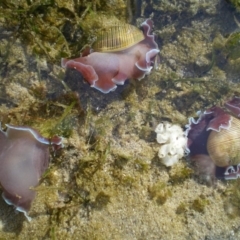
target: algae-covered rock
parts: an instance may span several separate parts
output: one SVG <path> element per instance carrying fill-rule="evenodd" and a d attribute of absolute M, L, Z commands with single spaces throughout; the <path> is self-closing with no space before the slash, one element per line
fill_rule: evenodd
<path fill-rule="evenodd" d="M 237 11 L 240 11 L 240 1 L 238 0 L 227 0 L 227 2 L 231 3 L 233 7 L 235 7 Z"/>
<path fill-rule="evenodd" d="M 238 82 L 239 77 L 239 72 L 240 52 L 240 43 L 239 45 L 240 38 L 240 34 L 239 32 L 235 32 L 228 35 L 230 36 L 224 37 L 220 34 L 219 34 L 215 37 L 213 42 L 213 46 L 216 51 L 216 64 L 222 68 L 226 72 L 226 76 L 230 78 L 233 82 Z"/>
<path fill-rule="evenodd" d="M 240 33 L 236 32 L 238 33 L 232 33 L 227 39 L 225 45 L 226 53 L 229 59 L 230 58 L 232 60 L 236 60 L 236 59 L 240 58 Z"/>
<path fill-rule="evenodd" d="M 184 128 L 190 116 L 196 116 L 195 112 L 223 101 L 234 94 L 240 96 L 239 86 L 233 82 L 233 68 L 236 74 L 239 57 L 227 58 L 226 43 L 230 37 L 229 31 L 237 30 L 231 10 L 222 6 L 223 2 L 218 0 L 210 1 L 185 0 L 181 1 L 62 1 L 58 0 L 44 1 L 10 1 L 2 0 L 0 4 L 0 119 L 3 127 L 8 123 L 33 126 L 45 136 L 57 134 L 64 136 L 64 149 L 51 156 L 50 166 L 40 181 L 40 186 L 36 189 L 37 196 L 29 213 L 33 220 L 29 224 L 0 198 L 0 239 L 30 239 L 42 239 L 175 239 L 225 239 L 240 238 L 238 227 L 239 219 L 239 183 L 234 184 L 218 181 L 209 186 L 201 182 L 185 156 L 170 169 L 164 166 L 158 158 L 159 145 L 156 141 L 154 130 L 159 122 L 166 121 Z M 66 73 L 60 66 L 60 57 L 79 55 L 79 50 L 94 39 L 95 33 L 104 23 L 105 27 L 117 20 L 127 22 L 129 10 L 132 19 L 139 23 L 150 17 L 153 19 L 156 38 L 160 49 L 160 62 L 150 74 L 140 81 L 130 80 L 113 92 L 106 94 L 99 93 L 86 84 L 80 75 L 72 70 L 66 86 L 63 82 Z M 141 18 L 134 18 L 140 9 Z M 232 25 L 226 31 L 227 24 Z"/>

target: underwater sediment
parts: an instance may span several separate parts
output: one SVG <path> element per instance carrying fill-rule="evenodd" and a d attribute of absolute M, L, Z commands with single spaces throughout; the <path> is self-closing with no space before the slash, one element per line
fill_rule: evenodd
<path fill-rule="evenodd" d="M 56 135 L 64 137 L 64 149 L 50 156 L 51 161 L 48 169 L 40 180 L 40 185 L 36 187 L 37 195 L 29 212 L 32 222 L 28 223 L 21 213 L 17 213 L 0 198 L 0 239 L 26 239 L 31 231 L 31 239 L 174 239 L 177 235 L 179 239 L 240 239 L 239 222 L 240 213 L 239 202 L 240 197 L 239 179 L 232 181 L 215 180 L 208 182 L 197 175 L 187 157 L 183 157 L 179 162 L 170 168 L 163 165 L 158 157 L 159 145 L 156 141 L 155 127 L 164 121 L 184 127 L 187 123 L 190 116 L 197 116 L 196 111 L 206 109 L 216 104 L 221 105 L 234 95 L 240 96 L 238 72 L 238 54 L 232 54 L 238 50 L 237 32 L 239 14 L 228 2 L 221 0 L 212 1 L 208 3 L 196 1 L 155 1 L 151 4 L 143 1 L 135 1 L 142 5 L 138 11 L 132 11 L 133 25 L 139 27 L 144 20 L 151 17 L 154 23 L 153 31 L 160 50 L 160 62 L 155 70 L 141 81 L 131 80 L 127 81 L 113 92 L 103 94 L 92 88 L 86 83 L 80 74 L 73 70 L 66 72 L 60 65 L 60 58 L 78 57 L 83 45 L 91 43 L 95 33 L 94 24 L 98 29 L 101 21 L 109 23 L 116 17 L 123 21 L 128 21 L 125 1 L 95 1 L 91 4 L 70 1 L 65 4 L 60 1 L 39 1 L 37 5 L 21 0 L 15 5 L 4 0 L 0 5 L 0 119 L 3 130 L 6 124 L 26 125 L 38 130 L 46 138 Z M 107 14 L 110 8 L 114 11 L 112 15 Z M 130 9 L 135 7 L 132 1 Z"/>

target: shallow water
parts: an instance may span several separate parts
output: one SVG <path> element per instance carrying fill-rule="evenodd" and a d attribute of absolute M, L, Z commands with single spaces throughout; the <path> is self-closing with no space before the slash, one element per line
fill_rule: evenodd
<path fill-rule="evenodd" d="M 98 0 L 91 5 L 73 2 L 65 4 L 60 1 L 39 2 L 34 7 L 24 1 L 0 3 L 0 118 L 3 127 L 8 123 L 16 125 L 27 125 L 37 129 L 46 137 L 56 134 L 64 137 L 64 148 L 51 156 L 50 166 L 36 189 L 38 194 L 29 213 L 33 220 L 29 223 L 22 214 L 14 212 L 13 208 L 0 199 L 0 238 L 7 239 L 86 239 L 240 239 L 240 201 L 239 180 L 231 181 L 212 180 L 207 181 L 197 174 L 186 156 L 173 166 L 168 168 L 162 164 L 157 155 L 160 146 L 156 141 L 155 127 L 162 121 L 167 121 L 184 127 L 188 122 L 188 118 L 196 115 L 196 111 L 203 110 L 216 104 L 220 106 L 234 95 L 240 96 L 239 81 L 239 55 L 238 36 L 240 15 L 234 7 L 224 0 L 204 1 L 156 1 L 151 2 L 135 1 L 142 6 L 132 10 L 132 22 L 137 25 L 150 16 L 154 22 L 154 31 L 160 50 L 160 63 L 155 70 L 141 81 L 131 80 L 120 86 L 113 93 L 103 94 L 92 88 L 84 81 L 79 73 L 73 70 L 65 70 L 60 67 L 60 57 L 77 57 L 80 48 L 91 38 L 83 34 L 93 31 L 88 25 L 91 19 L 100 15 L 110 19 L 106 14 L 111 8 L 114 15 L 126 21 L 129 14 L 123 1 L 112 1 L 108 4 Z M 82 45 L 74 44 L 78 38 Z"/>

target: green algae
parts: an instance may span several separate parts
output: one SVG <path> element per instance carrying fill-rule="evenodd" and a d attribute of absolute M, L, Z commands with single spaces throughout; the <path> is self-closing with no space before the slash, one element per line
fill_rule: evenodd
<path fill-rule="evenodd" d="M 69 50 L 67 42 L 65 38 L 58 27 L 46 21 L 44 21 L 44 17 L 50 12 L 54 13 L 53 7 L 55 3 L 52 1 L 39 1 L 32 3 L 23 0 L 19 1 L 17 5 L 13 4 L 9 4 L 5 2 L 5 1 L 1 3 L 2 10 L 2 14 L 5 18 L 7 27 L 13 28 L 17 26 L 17 30 L 13 33 L 13 37 L 16 38 L 19 36 L 27 45 L 32 45 L 32 51 L 37 54 L 43 54 L 47 56 L 52 60 L 53 60 L 62 56 L 69 56 Z M 63 14 L 55 12 L 55 14 L 50 14 L 52 18 L 56 19 L 63 19 Z M 54 50 L 53 45 L 56 45 Z M 54 19 L 51 21 L 55 23 Z"/>
<path fill-rule="evenodd" d="M 180 167 L 176 168 L 178 169 L 173 169 L 170 173 L 170 177 L 169 182 L 171 182 L 173 184 L 180 184 L 186 180 L 192 177 L 194 172 L 193 169 L 187 166 L 182 166 Z"/>
<path fill-rule="evenodd" d="M 144 159 L 138 159 L 140 158 L 134 160 L 135 169 L 140 172 L 148 172 L 150 168 L 149 164 L 145 162 L 147 161 Z"/>
<path fill-rule="evenodd" d="M 193 202 L 192 202 L 190 207 L 195 211 L 199 212 L 200 213 L 204 213 L 204 212 L 206 208 L 206 206 L 210 205 L 209 204 L 209 200 L 203 195 L 200 195 L 199 197 L 193 200 Z"/>
<path fill-rule="evenodd" d="M 124 93 L 121 101 L 110 102 L 105 108 L 97 112 L 88 107 L 84 112 L 74 96 L 67 96 L 50 101 L 46 93 L 58 91 L 64 94 L 66 89 L 48 86 L 53 82 L 53 78 L 41 79 L 46 84 L 33 86 L 32 78 L 39 80 L 40 73 L 30 76 L 30 70 L 24 71 L 24 76 L 18 75 L 19 68 L 14 72 L 16 78 L 11 77 L 12 85 L 6 80 L 7 98 L 10 96 L 15 105 L 0 107 L 2 123 L 27 124 L 39 129 L 46 136 L 60 134 L 65 137 L 65 148 L 52 160 L 50 168 L 44 175 L 31 213 L 35 219 L 30 225 L 24 224 L 19 235 L 20 239 L 26 238 L 31 230 L 32 238 L 59 239 L 133 239 L 153 239 L 160 235 L 165 239 L 176 236 L 180 239 L 198 238 L 220 239 L 215 236 L 228 237 L 234 223 L 230 209 L 225 203 L 223 210 L 221 188 L 228 188 L 225 183 L 207 188 L 192 179 L 192 167 L 185 164 L 175 166 L 170 170 L 162 166 L 155 158 L 159 146 L 155 142 L 154 127 L 161 121 L 165 120 L 185 126 L 187 119 L 198 110 L 203 110 L 217 102 L 222 102 L 234 93 L 239 94 L 239 88 L 229 83 L 217 57 L 216 63 L 212 61 L 212 42 L 197 32 L 185 28 L 181 33 L 178 24 L 174 27 L 158 18 L 159 11 L 162 18 L 175 19 L 174 13 L 183 16 L 185 12 L 190 19 L 199 10 L 206 12 L 212 17 L 215 1 L 203 4 L 198 1 L 185 2 L 191 8 L 185 8 L 183 3 L 164 1 L 153 6 L 157 14 L 154 18 L 156 34 L 163 39 L 164 44 L 160 46 L 162 62 L 159 69 L 152 73 L 146 80 L 132 84 Z M 63 56 L 78 55 L 78 51 L 85 43 L 90 43 L 96 30 L 90 30 L 94 24 L 100 25 L 110 17 L 112 22 L 119 11 L 120 18 L 124 19 L 124 13 L 119 6 L 114 9 L 115 16 L 110 16 L 106 11 L 111 9 L 110 4 L 117 5 L 119 1 L 109 3 L 105 1 L 95 1 L 91 3 L 75 1 L 73 5 L 59 1 L 38 1 L 38 5 L 32 6 L 31 2 L 15 6 L 5 1 L 5 8 L 28 8 L 21 16 L 27 17 L 30 13 L 39 16 L 34 18 L 35 22 L 23 18 L 20 32 L 22 41 L 33 49 L 35 54 L 58 60 Z M 239 194 L 233 194 L 238 190 L 237 184 L 228 195 L 222 196 L 234 206 L 232 209 L 238 209 Z M 51 53 L 53 41 L 52 37 L 56 37 L 58 47 L 56 53 Z M 75 34 L 82 33 L 82 28 L 85 32 L 79 43 L 75 43 Z M 13 91 L 17 83 L 24 83 L 24 77 L 30 82 Z M 16 62 L 12 63 L 9 49 L 4 60 L 18 66 Z M 9 19 L 14 15 L 9 15 L 8 26 L 16 26 L 16 21 Z M 194 19 L 191 23 L 193 28 L 199 29 L 198 21 Z M 167 33 L 159 32 L 166 23 L 169 28 Z M 4 205 L 1 211 L 1 216 L 5 216 L 3 210 L 7 212 L 8 208 Z M 203 23 L 199 26 L 204 30 L 208 25 Z M 69 45 L 66 49 L 60 50 L 61 47 L 65 48 L 65 39 Z M 182 221 L 181 215 L 187 217 L 187 221 Z M 13 76 L 13 72 L 6 71 L 7 75 Z M 141 5 L 143 13 L 149 12 Z M 10 45 L 1 45 L 1 50 Z M 225 212 L 231 213 L 225 219 Z M 8 232 L 3 232 L 4 236 L 9 236 Z M 70 19 L 70 23 L 65 22 L 66 18 Z M 71 34 L 65 35 L 70 28 Z M 61 19 L 55 24 L 55 18 Z M 58 4 L 53 9 L 52 3 Z M 219 44 L 217 51 L 222 50 Z M 233 216 L 238 220 L 238 214 Z M 17 98 L 24 92 L 23 97 Z M 199 231 L 198 225 L 203 226 Z M 48 25 L 55 25 L 51 29 Z M 26 60 L 29 65 L 32 61 Z M 193 230 L 197 229 L 200 235 Z M 44 14 L 43 19 L 39 13 Z"/>
<path fill-rule="evenodd" d="M 224 192 L 223 191 L 224 205 L 224 209 L 226 213 L 229 218 L 236 218 L 240 216 L 240 209 L 239 204 L 240 200 L 239 179 L 236 180 L 230 184 L 229 188 Z"/>
<path fill-rule="evenodd" d="M 114 167 L 116 167 L 120 169 L 124 168 L 124 167 L 129 161 L 132 157 L 132 156 L 127 155 L 123 153 L 119 153 L 114 162 Z"/>
<path fill-rule="evenodd" d="M 167 184 L 163 182 L 159 182 L 149 187 L 148 190 L 150 198 L 156 201 L 157 204 L 162 205 L 166 202 L 168 198 L 172 197 L 172 192 L 170 188 L 166 185 Z"/>
<path fill-rule="evenodd" d="M 228 38 L 226 41 L 225 45 L 226 53 L 230 59 L 236 60 L 237 59 L 240 57 L 240 42 L 239 44 L 240 37 L 240 33 L 236 32 L 238 33 L 232 33 Z"/>
<path fill-rule="evenodd" d="M 186 203 L 181 202 L 178 206 L 176 210 L 176 214 L 181 214 L 185 213 L 188 209 L 188 204 Z"/>
<path fill-rule="evenodd" d="M 98 209 L 99 210 L 100 210 L 105 207 L 107 206 L 107 205 L 110 201 L 110 196 L 107 194 L 103 192 L 99 192 L 96 197 L 95 200 L 94 204 L 94 208 Z"/>
<path fill-rule="evenodd" d="M 111 17 L 115 22 L 117 19 L 114 15 L 107 12 L 103 14 L 100 12 L 103 7 L 105 10 L 113 5 L 111 3 L 96 1 L 89 2 L 85 1 L 73 1 L 73 0 L 65 2 L 60 0 L 39 0 L 35 2 L 20 0 L 15 4 L 11 2 L 3 1 L 0 4 L 0 16 L 4 17 L 6 27 L 11 28 L 16 28 L 12 35 L 15 39 L 19 37 L 26 45 L 30 47 L 32 53 L 34 53 L 38 56 L 44 55 L 48 57 L 49 61 L 55 62 L 62 57 L 68 57 L 76 55 L 79 55 L 79 51 L 87 44 L 91 44 L 96 34 L 96 29 L 102 28 L 105 23 L 108 24 Z M 120 4 L 115 4 L 115 9 L 118 13 L 118 18 L 122 19 L 126 19 L 126 11 L 121 10 L 127 7 L 123 2 Z"/>
<path fill-rule="evenodd" d="M 72 131 L 72 125 L 73 127 L 75 123 L 76 125 L 76 116 L 75 114 L 71 114 L 71 111 L 76 103 L 74 101 L 70 106 L 66 106 L 62 115 L 62 116 L 54 118 L 54 117 L 47 120 L 42 123 L 43 124 L 36 122 L 33 124 L 37 124 L 39 128 L 40 126 L 41 132 L 44 136 L 48 136 L 48 137 L 52 136 L 57 135 L 65 137 L 69 137 L 71 135 Z"/>
<path fill-rule="evenodd" d="M 240 56 L 239 37 L 239 32 L 234 32 L 225 37 L 218 33 L 213 42 L 213 46 L 216 52 L 216 64 L 217 66 L 221 66 L 223 61 L 224 61 L 223 69 L 227 73 L 225 73 L 228 78 L 232 79 L 233 82 L 238 82 L 239 68 L 238 68 L 240 60 Z"/>
<path fill-rule="evenodd" d="M 208 210 L 206 210 L 207 208 L 210 204 L 210 202 L 208 198 L 202 194 L 201 195 L 191 201 L 182 202 L 177 206 L 176 210 L 176 214 L 178 215 L 182 215 L 186 216 L 189 211 L 193 211 L 192 210 L 202 214 L 203 214 Z"/>
<path fill-rule="evenodd" d="M 229 2 L 235 7 L 237 11 L 240 11 L 240 1 L 238 0 L 226 0 Z"/>

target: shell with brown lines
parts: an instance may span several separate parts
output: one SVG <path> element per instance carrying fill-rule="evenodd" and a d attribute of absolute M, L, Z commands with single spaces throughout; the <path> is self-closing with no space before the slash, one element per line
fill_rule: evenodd
<path fill-rule="evenodd" d="M 125 23 L 118 22 L 112 26 L 105 29 L 100 30 L 97 34 L 97 38 L 95 42 L 93 43 L 92 47 L 94 51 L 99 52 L 115 52 L 124 50 L 130 47 L 143 40 L 144 39 L 144 35 L 142 31 L 136 27 L 132 25 Z"/>
<path fill-rule="evenodd" d="M 224 167 L 232 165 L 238 165 L 240 162 L 240 120 L 232 116 L 231 125 L 229 129 L 220 129 L 222 130 L 218 132 L 216 131 L 211 131 L 211 132 L 208 138 L 207 144 L 207 148 L 209 155 L 215 164 L 215 165 L 220 167 Z"/>

